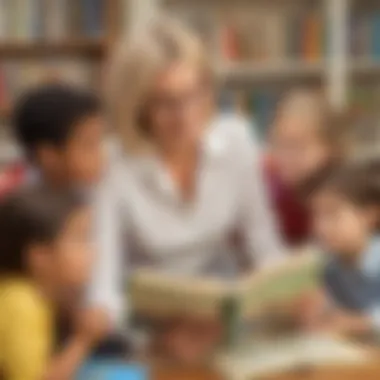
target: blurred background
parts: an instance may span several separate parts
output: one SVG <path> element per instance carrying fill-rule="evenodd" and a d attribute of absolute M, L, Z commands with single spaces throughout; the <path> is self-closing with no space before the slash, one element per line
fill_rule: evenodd
<path fill-rule="evenodd" d="M 102 68 L 113 45 L 120 36 L 138 32 L 157 12 L 166 12 L 186 22 L 200 34 L 207 45 L 220 74 L 220 106 L 222 111 L 237 110 L 251 120 L 254 132 L 263 138 L 272 118 L 275 107 L 284 92 L 301 85 L 320 88 L 335 108 L 348 111 L 362 123 L 363 134 L 374 144 L 378 133 L 377 122 L 380 99 L 380 0 L 161 0 L 0 0 L 0 165 L 6 165 L 18 153 L 11 141 L 9 119 L 14 98 L 25 88 L 40 82 L 54 80 L 70 81 L 101 91 Z M 371 131 L 366 130 L 366 125 L 371 125 Z"/>

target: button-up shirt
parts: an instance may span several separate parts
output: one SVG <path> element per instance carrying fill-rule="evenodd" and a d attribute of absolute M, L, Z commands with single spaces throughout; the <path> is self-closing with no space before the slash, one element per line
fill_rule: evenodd
<path fill-rule="evenodd" d="M 100 186 L 96 204 L 97 212 L 97 258 L 91 295 L 92 301 L 106 307 L 114 317 L 120 316 L 123 306 L 125 277 L 131 269 L 137 266 L 152 266 L 162 271 L 184 275 L 199 275 L 230 274 L 239 253 L 248 267 L 253 264 L 259 266 L 272 261 L 282 254 L 281 246 L 267 201 L 260 169 L 259 151 L 253 142 L 246 123 L 241 119 L 231 116 L 223 116 L 215 119 L 209 127 L 203 139 L 194 198 L 189 201 L 183 200 L 178 189 L 160 159 L 153 154 L 142 157 L 125 157 L 112 167 L 108 177 Z M 241 250 L 232 252 L 230 244 L 233 231 L 241 237 Z"/>

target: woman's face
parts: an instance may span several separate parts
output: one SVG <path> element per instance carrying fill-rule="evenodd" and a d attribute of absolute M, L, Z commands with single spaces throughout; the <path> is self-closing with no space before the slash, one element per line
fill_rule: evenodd
<path fill-rule="evenodd" d="M 149 132 L 156 142 L 164 149 L 184 149 L 197 143 L 201 136 L 212 102 L 211 91 L 201 74 L 199 69 L 192 64 L 179 62 L 171 65 L 157 76 L 152 89 L 148 102 L 148 110 L 150 131 Z"/>

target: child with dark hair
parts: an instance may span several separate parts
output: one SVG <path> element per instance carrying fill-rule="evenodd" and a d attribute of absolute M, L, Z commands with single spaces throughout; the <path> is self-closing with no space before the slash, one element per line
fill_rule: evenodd
<path fill-rule="evenodd" d="M 61 84 L 50 84 L 43 86 L 37 87 L 24 94 L 18 101 L 13 113 L 13 124 L 17 138 L 31 163 L 34 170 L 33 175 L 38 176 L 44 183 L 59 189 L 70 187 L 90 187 L 95 184 L 101 175 L 103 164 L 103 125 L 100 102 L 93 94 L 80 89 Z"/>
<path fill-rule="evenodd" d="M 24 182 L 39 183 L 59 193 L 66 190 L 78 190 L 85 196 L 90 198 L 93 190 L 101 176 L 105 162 L 104 141 L 104 128 L 100 101 L 93 93 L 65 84 L 55 83 L 36 87 L 25 93 L 16 103 L 13 113 L 13 124 L 16 136 L 25 153 L 29 165 L 28 176 Z M 78 312 L 82 305 L 67 302 L 62 307 L 61 312 L 57 314 L 56 341 L 58 347 L 62 347 L 66 342 L 76 338 L 71 321 L 71 314 Z M 121 342 L 107 342 L 99 347 L 100 351 L 120 353 L 124 348 Z M 86 311 L 82 310 L 83 314 L 93 314 L 92 318 L 102 325 L 108 318 L 99 310 Z M 88 347 L 88 355 L 99 346 L 94 341 L 94 347 Z M 105 330 L 103 339 L 108 335 Z"/>
<path fill-rule="evenodd" d="M 68 342 L 64 352 L 51 360 L 54 333 L 53 318 L 56 308 L 72 294 L 82 289 L 88 279 L 91 257 L 91 251 L 89 243 L 89 210 L 82 197 L 71 192 L 59 192 L 41 189 L 28 189 L 7 198 L 0 206 L 0 376 L 6 380 L 38 380 L 50 378 L 70 378 L 82 361 L 97 332 L 103 333 L 98 325 L 96 331 L 89 316 L 87 320 L 83 314 L 78 322 L 78 332 L 74 338 Z"/>
<path fill-rule="evenodd" d="M 312 315 L 312 321 L 327 328 L 349 334 L 363 334 L 380 332 L 380 252 L 379 215 L 380 193 L 378 164 L 373 162 L 351 164 L 343 168 L 328 172 L 315 181 L 310 196 L 310 202 L 312 209 L 314 235 L 328 256 L 324 272 L 325 296 L 318 313 Z"/>

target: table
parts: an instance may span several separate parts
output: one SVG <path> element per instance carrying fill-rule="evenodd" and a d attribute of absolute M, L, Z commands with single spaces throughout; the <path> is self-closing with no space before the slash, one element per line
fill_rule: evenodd
<path fill-rule="evenodd" d="M 380 360 L 378 361 L 374 360 L 365 365 L 356 367 L 328 369 L 320 369 L 309 371 L 302 371 L 284 374 L 271 377 L 269 380 L 380 380 Z M 153 372 L 153 380 L 222 380 L 221 377 L 211 371 L 203 370 L 187 370 L 176 368 L 156 368 Z"/>

